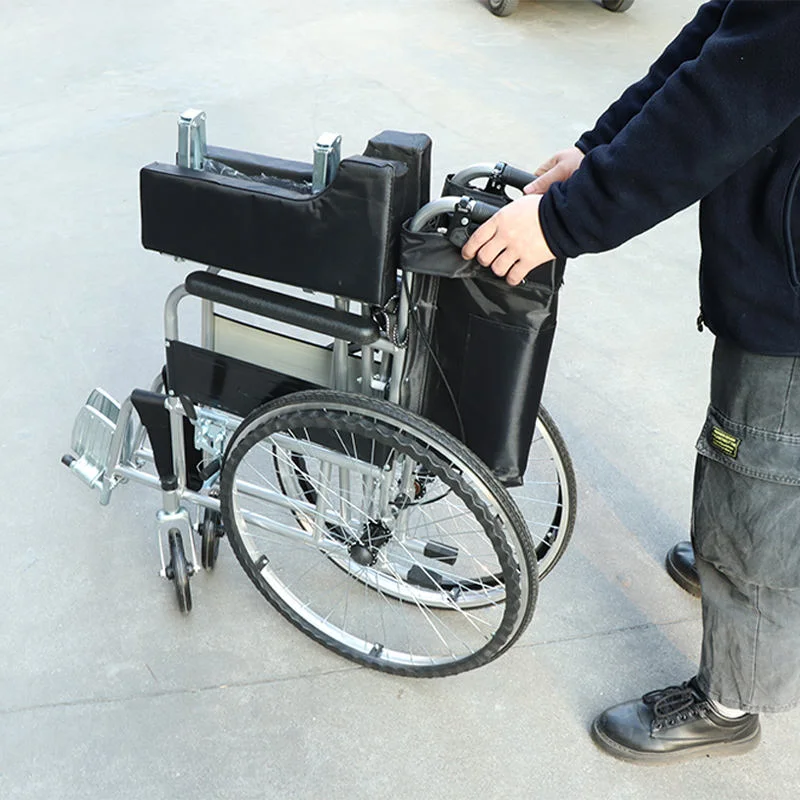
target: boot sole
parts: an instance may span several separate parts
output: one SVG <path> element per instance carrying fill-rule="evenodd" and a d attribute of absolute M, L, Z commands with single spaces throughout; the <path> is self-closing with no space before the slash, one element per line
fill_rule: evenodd
<path fill-rule="evenodd" d="M 699 584 L 685 577 L 671 561 L 668 555 L 665 561 L 666 570 L 670 577 L 684 590 L 693 596 L 699 598 L 701 597 L 701 588 Z"/>
<path fill-rule="evenodd" d="M 592 725 L 591 734 L 594 741 L 601 749 L 618 759 L 633 763 L 652 766 L 677 763 L 708 756 L 718 756 L 739 755 L 749 752 L 758 746 L 761 736 L 761 725 L 751 734 L 747 738 L 731 742 L 724 742 L 714 743 L 704 746 L 693 746 L 681 750 L 662 752 L 645 752 L 633 750 L 622 745 L 610 738 L 600 730 L 595 719 Z"/>

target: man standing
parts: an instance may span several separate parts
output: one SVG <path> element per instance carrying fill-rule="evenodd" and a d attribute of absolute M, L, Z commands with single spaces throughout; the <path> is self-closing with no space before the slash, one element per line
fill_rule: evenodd
<path fill-rule="evenodd" d="M 477 230 L 463 248 L 464 258 L 474 258 L 513 285 L 544 260 L 610 250 L 699 200 L 702 255 L 700 268 L 701 314 L 698 323 L 716 334 L 708 415 L 699 438 L 692 519 L 692 541 L 677 544 L 666 557 L 669 573 L 685 588 L 703 597 L 703 640 L 699 673 L 684 683 L 608 709 L 592 723 L 596 744 L 617 757 L 644 763 L 668 762 L 703 755 L 741 753 L 756 747 L 760 737 L 759 713 L 785 710 L 800 702 L 800 266 L 800 33 L 800 3 L 783 0 L 713 0 L 705 3 L 639 82 L 629 87 L 580 140 L 545 163 L 523 197 L 505 207 Z"/>

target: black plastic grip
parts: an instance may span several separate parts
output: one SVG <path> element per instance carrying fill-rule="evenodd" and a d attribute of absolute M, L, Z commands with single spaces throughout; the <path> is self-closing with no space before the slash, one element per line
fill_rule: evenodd
<path fill-rule="evenodd" d="M 507 185 L 522 191 L 526 185 L 536 179 L 535 175 L 510 165 L 506 164 L 499 176 L 500 183 Z"/>
<path fill-rule="evenodd" d="M 470 219 L 473 223 L 480 224 L 486 221 L 494 215 L 499 209 L 498 207 L 482 201 L 475 201 L 472 207 L 469 215 Z"/>
<path fill-rule="evenodd" d="M 203 271 L 197 271 L 188 275 L 185 281 L 185 288 L 189 294 L 228 306 L 358 344 L 362 345 L 374 343 L 381 336 L 378 326 L 371 318 L 328 307 L 299 298 L 279 293 Z"/>

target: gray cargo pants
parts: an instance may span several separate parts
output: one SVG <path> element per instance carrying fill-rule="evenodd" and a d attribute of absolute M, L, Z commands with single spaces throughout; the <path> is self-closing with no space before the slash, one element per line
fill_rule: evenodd
<path fill-rule="evenodd" d="M 712 365 L 711 400 L 707 419 L 699 439 L 693 504 L 692 537 L 702 589 L 704 631 L 699 678 L 700 685 L 711 697 L 725 705 L 752 712 L 785 710 L 800 702 L 800 358 L 763 356 L 748 353 L 728 342 L 717 340 Z"/>

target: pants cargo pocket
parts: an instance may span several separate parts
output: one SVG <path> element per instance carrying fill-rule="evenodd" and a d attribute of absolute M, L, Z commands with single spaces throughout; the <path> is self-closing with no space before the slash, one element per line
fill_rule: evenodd
<path fill-rule="evenodd" d="M 696 465 L 692 530 L 694 546 L 700 556 L 714 565 L 722 572 L 745 582 L 780 589 L 800 589 L 800 436 L 773 432 L 732 421 L 712 406 L 696 446 L 699 453 Z"/>

